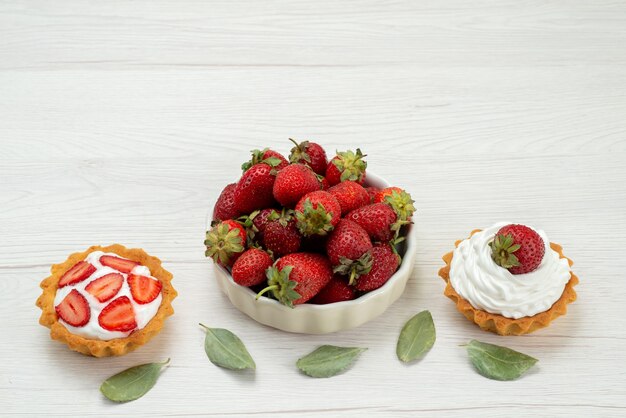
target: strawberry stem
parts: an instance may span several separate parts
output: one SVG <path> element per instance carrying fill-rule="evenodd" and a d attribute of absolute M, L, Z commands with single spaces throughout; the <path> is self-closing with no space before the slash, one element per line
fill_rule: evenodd
<path fill-rule="evenodd" d="M 265 288 L 258 293 L 255 299 L 256 300 L 257 300 L 264 294 L 269 291 L 280 289 L 278 285 L 272 285 Z"/>
<path fill-rule="evenodd" d="M 356 284 L 356 278 L 357 274 L 356 273 L 356 269 L 353 268 L 351 271 L 350 277 L 349 280 L 349 285 L 353 285 Z"/>
<path fill-rule="evenodd" d="M 298 150 L 300 150 L 300 144 L 297 143 L 294 139 L 290 138 L 288 138 L 289 140 L 290 141 L 295 145 Z"/>

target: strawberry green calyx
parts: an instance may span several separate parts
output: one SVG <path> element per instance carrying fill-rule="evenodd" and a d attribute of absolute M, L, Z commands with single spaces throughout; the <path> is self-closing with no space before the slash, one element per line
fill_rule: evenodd
<path fill-rule="evenodd" d="M 517 251 L 522 247 L 518 244 L 515 244 L 512 234 L 505 235 L 501 234 L 497 234 L 490 245 L 492 250 L 492 257 L 495 263 L 506 269 L 512 268 L 520 265 L 518 258 L 513 253 Z"/>
<path fill-rule="evenodd" d="M 415 201 L 411 198 L 410 194 L 404 191 L 399 191 L 393 190 L 390 195 L 386 196 L 383 202 L 388 205 L 393 209 L 397 216 L 399 222 L 401 223 L 398 228 L 402 226 L 402 224 L 410 223 L 410 219 L 416 209 L 414 205 Z"/>
<path fill-rule="evenodd" d="M 362 154 L 361 150 L 357 148 L 356 153 L 350 150 L 343 152 L 336 152 L 338 158 L 333 160 L 333 163 L 341 174 L 340 179 L 342 181 L 350 180 L 351 181 L 360 182 L 364 176 L 367 166 L 367 162 L 363 159 L 366 155 Z"/>
<path fill-rule="evenodd" d="M 293 220 L 295 216 L 295 212 L 293 209 L 283 208 L 281 212 L 274 211 L 268 216 L 268 220 L 273 221 L 278 221 L 281 226 L 287 227 L 289 223 Z"/>
<path fill-rule="evenodd" d="M 303 161 L 310 164 L 311 162 L 311 156 L 307 153 L 307 149 L 309 145 L 309 141 L 304 141 L 298 144 L 294 139 L 290 138 L 289 139 L 295 146 L 290 150 L 289 161 L 292 163 L 299 163 Z"/>
<path fill-rule="evenodd" d="M 237 217 L 237 222 L 241 223 L 245 228 L 249 228 L 254 226 L 253 221 L 256 216 L 260 213 L 260 210 L 255 210 L 248 215 L 244 215 L 238 218 Z"/>
<path fill-rule="evenodd" d="M 399 237 L 397 236 L 389 242 L 389 246 L 390 246 L 393 252 L 397 257 L 399 266 L 402 262 L 402 258 L 398 250 L 399 245 L 406 240 L 406 237 Z"/>
<path fill-rule="evenodd" d="M 256 164 L 263 163 L 267 164 L 274 168 L 281 164 L 281 159 L 272 156 L 268 158 L 264 158 L 265 153 L 270 149 L 266 148 L 262 150 L 255 149 L 251 151 L 252 155 L 251 160 L 247 161 L 248 162 L 243 163 L 241 167 L 243 172 L 247 171 L 251 167 Z"/>
<path fill-rule="evenodd" d="M 406 220 L 402 220 L 398 219 L 397 221 L 392 224 L 390 228 L 394 233 L 394 237 L 392 241 L 391 242 L 394 246 L 399 243 L 403 241 L 405 238 L 400 236 L 401 228 L 405 225 L 411 224 L 413 222 Z"/>
<path fill-rule="evenodd" d="M 246 232 L 247 237 L 250 244 L 254 243 L 254 242 L 259 231 L 255 225 L 253 221 L 256 216 L 260 213 L 260 210 L 256 210 L 248 215 L 244 215 L 236 219 L 236 223 L 237 222 L 242 225 Z"/>
<path fill-rule="evenodd" d="M 215 262 L 224 266 L 230 265 L 231 260 L 234 255 L 244 251 L 245 242 L 242 241 L 241 231 L 235 228 L 230 229 L 227 223 L 221 223 L 206 232 L 206 238 L 204 243 L 207 248 L 205 252 L 206 257 L 212 258 Z"/>
<path fill-rule="evenodd" d="M 307 236 L 317 235 L 324 236 L 334 229 L 332 223 L 333 215 L 327 211 L 322 203 L 318 203 L 316 208 L 314 208 L 311 200 L 307 198 L 304 203 L 303 211 L 297 211 L 295 215 L 297 222 L 297 226 L 300 232 L 303 236 Z"/>
<path fill-rule="evenodd" d="M 273 266 L 266 269 L 266 274 L 268 286 L 259 292 L 256 297 L 256 301 L 264 294 L 267 292 L 271 292 L 275 299 L 284 305 L 293 308 L 293 302 L 302 296 L 294 290 L 298 283 L 298 282 L 288 279 L 294 266 L 286 266 L 281 270 L 274 266 Z"/>
<path fill-rule="evenodd" d="M 370 272 L 372 267 L 372 256 L 370 251 L 366 251 L 361 257 L 356 260 L 352 260 L 345 257 L 340 257 L 340 264 L 333 268 L 333 272 L 343 275 L 349 276 L 349 285 L 355 285 L 358 278 L 359 277 Z"/>

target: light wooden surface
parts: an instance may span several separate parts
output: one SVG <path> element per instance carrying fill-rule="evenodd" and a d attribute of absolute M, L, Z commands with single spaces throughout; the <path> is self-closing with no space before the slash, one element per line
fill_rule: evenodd
<path fill-rule="evenodd" d="M 626 3 L 619 1 L 307 1 L 219 2 L 173 1 L 0 2 L 0 295 L 0 406 L 2 415 L 91 416 L 109 414 L 133 415 L 294 416 L 479 416 L 624 416 L 626 412 L 626 326 L 624 249 L 626 245 Z M 420 246 L 415 272 L 403 297 L 383 315 L 358 329 L 325 336 L 293 335 L 261 326 L 236 311 L 218 291 L 202 245 L 205 215 L 225 183 L 235 181 L 248 150 L 268 145 L 286 153 L 288 137 L 317 139 L 331 150 L 361 147 L 367 154 L 371 170 L 412 191 L 417 203 Z M 164 332 L 139 351 L 120 358 L 97 359 L 81 356 L 50 340 L 34 304 L 50 265 L 89 245 L 117 242 L 141 247 L 163 259 L 180 294 Z M 484 333 L 463 318 L 442 294 L 444 284 L 437 276 L 441 256 L 471 229 L 508 219 L 541 227 L 575 260 L 579 298 L 565 317 L 531 336 L 506 338 Z M 474 338 L 509 346 L 541 359 L 537 368 L 517 382 L 492 382 L 474 373 L 460 344 Z M 106 401 L 97 390 L 103 378 L 128 366 L 171 357 L 173 362 L 150 393 L 136 402 L 119 405 Z M 198 322 L 233 329 L 246 343 L 259 366 L 255 374 L 229 373 L 208 363 Z M 323 343 L 369 347 L 352 371 L 332 379 L 316 380 L 298 374 L 295 359 Z M 435 347 L 422 361 L 407 367 L 395 359 L 395 340 L 405 320 L 425 308 L 434 315 L 438 337 Z"/>

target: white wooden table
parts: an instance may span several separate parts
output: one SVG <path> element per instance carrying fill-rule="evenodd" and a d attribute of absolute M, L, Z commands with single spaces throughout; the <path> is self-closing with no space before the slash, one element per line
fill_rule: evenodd
<path fill-rule="evenodd" d="M 618 1 L 315 1 L 140 1 L 0 2 L 0 312 L 0 414 L 64 416 L 120 415 L 309 416 L 478 416 L 626 416 L 626 286 L 624 254 L 626 247 L 626 3 Z M 323 336 L 293 335 L 261 326 L 235 310 L 218 290 L 202 245 L 205 216 L 223 186 L 236 179 L 249 149 L 266 146 L 288 152 L 288 137 L 316 139 L 330 150 L 360 147 L 367 153 L 371 170 L 412 191 L 417 203 L 420 246 L 414 274 L 402 298 L 379 318 L 354 330 Z M 174 305 L 176 312 L 159 336 L 138 351 L 120 358 L 93 359 L 69 351 L 37 323 L 40 312 L 34 304 L 50 265 L 89 245 L 115 243 L 141 247 L 163 259 L 180 294 Z M 437 276 L 441 256 L 471 230 L 503 219 L 544 228 L 577 264 L 579 301 L 549 328 L 524 337 L 500 337 L 483 332 L 463 318 L 442 294 L 444 284 Z M 536 369 L 516 382 L 494 382 L 475 374 L 460 344 L 474 338 L 509 346 L 541 359 Z M 172 363 L 151 392 L 138 401 L 120 405 L 107 402 L 97 389 L 104 378 L 128 366 L 171 357 Z M 244 340 L 259 366 L 255 374 L 231 373 L 215 367 L 206 359 L 200 322 L 233 330 Z M 323 343 L 369 347 L 353 370 L 326 381 L 307 378 L 296 371 L 294 360 Z M 434 315 L 438 337 L 434 348 L 421 362 L 406 367 L 395 358 L 396 337 L 406 318 L 426 308 Z"/>

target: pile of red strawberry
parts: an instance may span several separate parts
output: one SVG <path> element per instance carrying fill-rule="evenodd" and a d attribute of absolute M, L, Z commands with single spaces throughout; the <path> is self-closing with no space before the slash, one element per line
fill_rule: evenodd
<path fill-rule="evenodd" d="M 364 187 L 367 164 L 360 150 L 339 152 L 329 161 L 323 148 L 314 142 L 305 141 L 299 144 L 295 142 L 288 159 L 270 149 L 252 151 L 252 159 L 242 165 L 243 174 L 237 183 L 226 185 L 214 206 L 212 227 L 206 234 L 206 256 L 230 270 L 236 283 L 271 296 L 287 306 L 308 302 L 322 304 L 351 300 L 386 283 L 399 267 L 401 259 L 395 247 L 403 240 L 404 226 L 410 223 L 414 210 L 413 201 L 408 193 L 397 187 L 384 188 Z"/>

